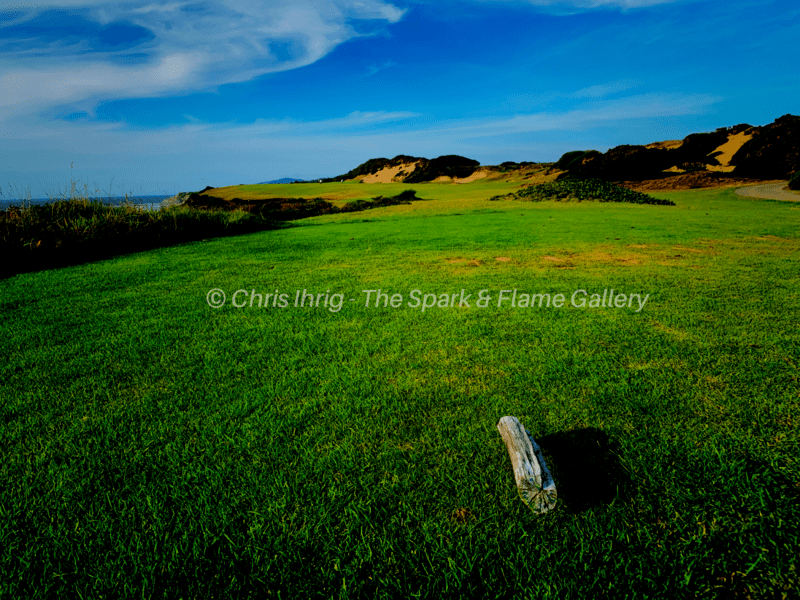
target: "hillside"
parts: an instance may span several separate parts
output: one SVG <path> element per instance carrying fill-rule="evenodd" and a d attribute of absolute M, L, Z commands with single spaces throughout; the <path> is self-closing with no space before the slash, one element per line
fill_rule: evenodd
<path fill-rule="evenodd" d="M 259 182 L 258 185 L 267 184 L 278 184 L 301 183 L 305 183 L 306 181 L 301 179 L 293 178 L 283 178 L 269 181 Z"/>
<path fill-rule="evenodd" d="M 419 183 L 447 179 L 456 180 L 469 178 L 474 176 L 480 165 L 478 161 L 456 155 L 448 155 L 429 160 L 425 158 L 405 155 L 398 155 L 392 159 L 382 158 L 371 159 L 345 174 L 335 177 L 321 180 L 323 182 L 346 181 L 358 180 L 364 183 L 386 183 L 390 182 L 407 183 Z"/>
<path fill-rule="evenodd" d="M 566 152 L 556 163 L 505 162 L 495 166 L 481 166 L 478 161 L 457 155 L 447 155 L 432 159 L 401 154 L 391 158 L 373 158 L 339 176 L 318 180 L 322 183 L 340 182 L 359 183 L 422 183 L 429 182 L 468 183 L 478 180 L 490 181 L 495 180 L 516 181 L 522 184 L 547 181 L 568 175 L 606 180 L 638 191 L 740 186 L 763 181 L 786 180 L 800 170 L 800 117 L 788 114 L 765 126 L 754 126 L 744 123 L 703 133 L 693 133 L 680 140 L 669 140 L 640 145 L 620 145 L 602 153 L 595 150 Z M 291 177 L 263 183 L 301 182 Z"/>
<path fill-rule="evenodd" d="M 645 145 L 621 145 L 602 153 L 594 150 L 568 152 L 554 165 L 554 169 L 567 171 L 574 176 L 599 178 L 614 181 L 632 182 L 667 178 L 680 174 L 699 173 L 704 175 L 681 178 L 687 180 L 715 182 L 746 179 L 759 180 L 787 179 L 800 168 L 800 116 L 786 115 L 766 126 L 754 126 L 742 124 L 705 133 L 690 134 L 682 140 L 673 140 Z"/>
<path fill-rule="evenodd" d="M 800 170 L 800 117 L 788 114 L 775 120 L 771 125 L 755 128 L 752 136 L 738 151 L 731 159 L 731 164 L 735 165 L 734 174 L 741 176 L 765 179 L 787 179 Z"/>

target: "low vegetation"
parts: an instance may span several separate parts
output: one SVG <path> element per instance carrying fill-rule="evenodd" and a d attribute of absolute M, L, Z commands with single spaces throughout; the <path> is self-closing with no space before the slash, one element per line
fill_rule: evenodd
<path fill-rule="evenodd" d="M 129 204 L 120 206 L 96 200 L 73 198 L 40 205 L 12 206 L 0 211 L 0 251 L 6 258 L 0 267 L 0 277 L 46 268 L 52 268 L 185 242 L 228 235 L 236 235 L 278 227 L 254 215 L 193 210 L 181 207 L 173 207 L 160 211 L 148 211 Z"/>
<path fill-rule="evenodd" d="M 71 198 L 38 205 L 13 205 L 0 212 L 0 250 L 7 258 L 0 269 L 0 277 L 32 270 L 57 267 L 190 241 L 229 235 L 237 235 L 281 227 L 283 223 L 319 215 L 357 212 L 421 200 L 414 190 L 407 190 L 391 197 L 379 196 L 371 200 L 356 200 L 339 207 L 321 198 L 283 198 L 264 201 L 246 201 L 235 198 L 231 201 L 199 193 L 181 194 L 184 204 L 168 206 L 156 211 L 144 210 L 130 203 L 120 205 L 83 198 Z"/>
<path fill-rule="evenodd" d="M 370 200 L 358 199 L 341 206 L 336 205 L 324 198 L 317 197 L 313 198 L 270 198 L 261 200 L 234 198 L 230 200 L 205 194 L 189 194 L 182 206 L 203 211 L 240 211 L 255 215 L 270 222 L 292 221 L 322 215 L 357 212 L 388 206 L 407 204 L 421 199 L 416 196 L 415 190 L 406 190 L 396 195 L 389 197 L 378 196 Z"/>
<path fill-rule="evenodd" d="M 672 201 L 656 198 L 609 182 L 594 178 L 579 178 L 568 176 L 552 182 L 534 185 L 506 195 L 494 196 L 489 200 L 522 200 L 538 202 L 548 200 L 592 200 L 602 202 L 620 202 L 637 204 L 674 205 Z"/>
<path fill-rule="evenodd" d="M 800 171 L 798 171 L 792 175 L 792 176 L 789 180 L 788 185 L 788 189 L 793 190 L 800 190 Z"/>

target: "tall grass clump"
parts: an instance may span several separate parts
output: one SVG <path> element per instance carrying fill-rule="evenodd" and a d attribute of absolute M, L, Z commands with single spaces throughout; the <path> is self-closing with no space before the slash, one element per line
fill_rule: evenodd
<path fill-rule="evenodd" d="M 568 176 L 561 179 L 548 183 L 534 185 L 510 194 L 490 198 L 490 200 L 513 199 L 531 201 L 560 200 L 576 199 L 581 200 L 593 200 L 601 202 L 619 202 L 639 204 L 668 205 L 675 205 L 672 201 L 660 199 L 596 178 L 579 178 Z"/>
<path fill-rule="evenodd" d="M 133 204 L 126 195 L 123 203 L 117 204 L 75 195 L 73 181 L 71 197 L 40 205 L 32 204 L 29 199 L 0 211 L 0 250 L 7 259 L 0 269 L 0 277 L 38 270 L 70 265 L 112 256 L 217 236 L 253 232 L 274 227 L 273 223 L 259 216 L 236 212 L 195 211 L 181 206 L 162 206 L 161 210 L 147 211 Z"/>

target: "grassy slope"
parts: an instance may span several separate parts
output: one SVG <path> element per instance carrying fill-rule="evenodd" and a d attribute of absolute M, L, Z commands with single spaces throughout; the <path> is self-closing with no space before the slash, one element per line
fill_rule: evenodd
<path fill-rule="evenodd" d="M 256 592 L 255 597 L 432 597 L 620 597 L 787 593 L 798 588 L 798 415 L 798 205 L 736 197 L 732 190 L 660 193 L 678 207 L 566 203 L 484 202 L 507 188 L 480 182 L 468 185 L 414 185 L 424 202 L 356 214 L 312 218 L 294 228 L 193 243 L 65 269 L 22 275 L 0 282 L 0 431 L 2 435 L 0 597 L 100 595 L 200 597 Z M 376 287 L 406 295 L 414 288 L 437 293 L 515 288 L 534 292 L 619 289 L 651 295 L 645 309 L 454 309 L 364 308 L 360 291 Z M 504 415 L 516 415 L 541 444 L 552 465 L 560 497 L 557 511 L 536 517 L 520 502 L 496 422 Z M 208 307 L 205 294 L 212 288 L 292 292 L 302 288 L 360 299 L 335 314 L 324 309 Z M 370 186 L 370 195 L 397 193 L 407 185 Z"/>

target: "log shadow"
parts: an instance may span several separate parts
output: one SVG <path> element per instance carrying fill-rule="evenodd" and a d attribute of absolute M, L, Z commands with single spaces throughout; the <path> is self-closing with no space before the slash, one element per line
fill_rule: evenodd
<path fill-rule="evenodd" d="M 563 502 L 568 512 L 579 513 L 591 508 L 609 504 L 614 498 L 623 493 L 631 481 L 621 466 L 617 453 L 619 445 L 608 437 L 604 431 L 596 428 L 585 428 L 547 435 L 536 439 L 542 450 L 548 467 L 554 479 L 559 501 Z"/>

